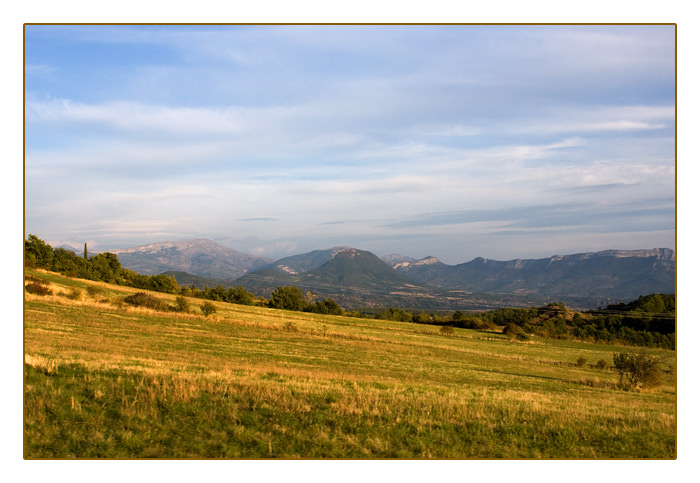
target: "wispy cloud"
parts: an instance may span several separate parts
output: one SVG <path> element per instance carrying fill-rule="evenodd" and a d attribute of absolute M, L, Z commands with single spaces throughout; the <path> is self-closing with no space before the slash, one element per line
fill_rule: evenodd
<path fill-rule="evenodd" d="M 273 217 L 268 217 L 270 216 L 266 217 L 262 217 L 244 218 L 239 220 L 239 221 L 248 222 L 271 222 L 280 221 L 279 218 Z"/>

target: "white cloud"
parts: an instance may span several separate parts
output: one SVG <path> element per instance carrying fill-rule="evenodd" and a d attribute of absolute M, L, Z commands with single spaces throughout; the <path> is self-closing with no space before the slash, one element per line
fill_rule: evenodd
<path fill-rule="evenodd" d="M 539 118 L 508 125 L 513 132 L 534 134 L 539 133 L 578 133 L 585 135 L 596 132 L 615 131 L 638 131 L 657 130 L 673 128 L 675 120 L 675 106 L 636 106 L 626 107 L 612 106 L 602 107 L 571 106 L 563 105 L 558 107 L 546 110 Z"/>

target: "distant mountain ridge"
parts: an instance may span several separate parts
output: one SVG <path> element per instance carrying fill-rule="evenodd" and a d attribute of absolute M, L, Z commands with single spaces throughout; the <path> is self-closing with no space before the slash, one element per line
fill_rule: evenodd
<path fill-rule="evenodd" d="M 158 274 L 169 271 L 182 271 L 202 277 L 225 280 L 239 278 L 249 271 L 270 264 L 274 260 L 242 253 L 208 239 L 201 238 L 192 240 L 173 242 L 161 242 L 139 246 L 121 250 L 113 250 L 124 267 L 146 275 Z"/>
<path fill-rule="evenodd" d="M 564 260 L 568 261 L 583 260 L 599 257 L 628 258 L 636 257 L 641 258 L 656 258 L 670 261 L 675 260 L 675 255 L 673 250 L 669 248 L 655 248 L 653 249 L 625 250 L 607 250 L 596 252 L 589 252 L 567 255 L 556 255 L 543 259 L 515 259 L 507 261 L 500 261 L 487 259 L 478 257 L 467 263 L 472 263 L 478 261 L 486 263 L 506 263 L 509 267 L 516 268 L 521 268 L 535 261 L 548 260 L 552 262 Z M 383 260 L 393 268 L 397 269 L 428 265 L 440 264 L 444 266 L 450 266 L 443 263 L 437 258 L 433 256 L 428 256 L 418 260 L 413 259 L 399 255 L 393 255 L 389 257 L 382 257 Z"/>
<path fill-rule="evenodd" d="M 321 250 L 316 250 L 306 253 L 283 258 L 273 263 L 270 267 L 283 271 L 291 275 L 294 275 L 307 272 L 319 267 L 331 260 L 337 253 L 351 248 L 347 246 L 338 246 L 329 249 Z"/>
<path fill-rule="evenodd" d="M 494 306 L 537 304 L 552 301 L 563 302 L 577 308 L 596 308 L 605 304 L 632 300 L 646 293 L 675 293 L 675 252 L 668 248 L 633 250 L 608 250 L 567 255 L 558 255 L 541 259 L 491 260 L 479 257 L 459 265 L 447 265 L 432 255 L 419 260 L 394 253 L 380 258 L 369 252 L 345 246 L 338 246 L 283 258 L 276 261 L 242 253 L 207 239 L 198 239 L 180 242 L 162 242 L 115 251 L 123 266 L 144 274 L 172 273 L 181 285 L 210 286 L 217 284 L 224 286 L 242 285 L 258 295 L 267 295 L 279 285 L 296 285 L 321 297 L 331 297 L 346 307 L 366 307 L 390 304 L 396 306 L 419 308 Z"/>
<path fill-rule="evenodd" d="M 330 297 L 346 307 L 355 306 L 376 306 L 389 301 L 396 302 L 397 296 L 408 295 L 414 296 L 424 291 L 409 278 L 393 269 L 372 253 L 348 247 L 337 247 L 323 251 L 323 258 L 333 254 L 326 262 L 306 272 L 293 274 L 279 267 L 272 266 L 259 271 L 253 271 L 235 282 L 258 294 L 267 295 L 279 285 L 296 285 L 317 295 L 322 298 Z M 319 253 L 311 252 L 316 260 L 320 260 Z"/>
<path fill-rule="evenodd" d="M 413 262 L 401 262 L 394 264 L 393 268 L 428 286 L 450 290 L 463 290 L 476 292 L 499 293 L 540 296 L 549 299 L 587 306 L 603 303 L 607 300 L 630 300 L 647 293 L 675 293 L 675 253 L 666 247 L 647 250 L 609 250 L 537 259 L 519 259 L 507 261 L 490 260 L 479 257 L 469 262 L 457 265 L 446 265 L 433 256 Z"/>

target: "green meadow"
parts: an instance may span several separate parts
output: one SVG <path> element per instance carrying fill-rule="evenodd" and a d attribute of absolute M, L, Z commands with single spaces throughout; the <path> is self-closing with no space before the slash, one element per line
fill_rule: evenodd
<path fill-rule="evenodd" d="M 53 295 L 24 294 L 24 457 L 29 458 L 423 458 L 454 459 L 481 458 L 676 458 L 676 388 L 674 371 L 663 372 L 660 386 L 643 391 L 618 388 L 618 374 L 610 368 L 615 352 L 641 352 L 639 348 L 532 337 L 526 341 L 512 340 L 500 333 L 459 329 L 446 336 L 436 326 L 295 312 L 214 302 L 217 312 L 205 318 L 199 307 L 205 301 L 191 298 L 189 313 L 161 312 L 128 306 L 122 300 L 138 289 L 68 278 L 49 272 L 29 270 L 25 274 L 48 283 Z M 658 349 L 643 349 L 671 368 L 675 362 L 675 352 Z M 153 292 L 154 296 L 174 306 L 175 296 Z M 608 368 L 598 368 L 599 360 L 607 361 Z"/>

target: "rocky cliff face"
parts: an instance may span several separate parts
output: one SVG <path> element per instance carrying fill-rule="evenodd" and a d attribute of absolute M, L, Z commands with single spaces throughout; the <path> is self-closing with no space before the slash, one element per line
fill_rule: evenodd
<path fill-rule="evenodd" d="M 391 264 L 392 268 L 401 270 L 402 269 L 406 269 L 412 267 L 419 267 L 433 265 L 438 264 L 442 264 L 437 257 L 429 256 L 419 260 L 400 261 Z"/>

